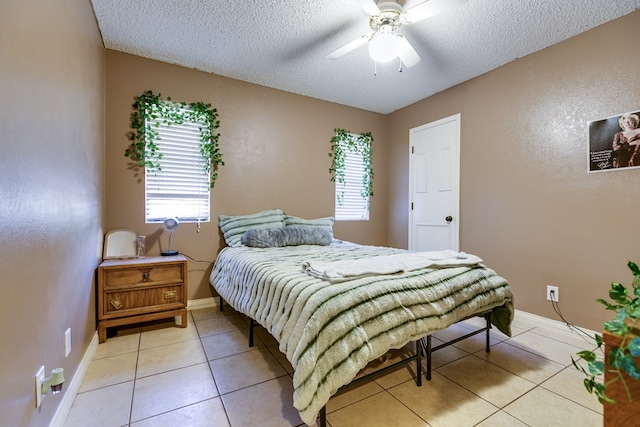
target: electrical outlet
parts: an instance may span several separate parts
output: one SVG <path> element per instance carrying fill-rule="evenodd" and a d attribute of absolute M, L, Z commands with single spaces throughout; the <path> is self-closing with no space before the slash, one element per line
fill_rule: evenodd
<path fill-rule="evenodd" d="M 546 298 L 548 301 L 552 301 L 559 302 L 559 287 L 555 286 L 547 285 Z"/>
<path fill-rule="evenodd" d="M 38 371 L 35 377 L 36 399 L 36 407 L 39 408 L 42 402 L 43 395 L 42 392 L 42 386 L 45 380 L 45 368 L 43 365 Z"/>
<path fill-rule="evenodd" d="M 65 358 L 68 357 L 71 351 L 71 328 L 68 328 L 65 332 Z"/>

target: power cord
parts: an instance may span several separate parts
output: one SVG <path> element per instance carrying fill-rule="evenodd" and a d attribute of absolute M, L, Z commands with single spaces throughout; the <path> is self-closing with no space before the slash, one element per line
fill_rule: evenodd
<path fill-rule="evenodd" d="M 552 307 L 555 312 L 566 325 L 566 326 L 579 332 L 583 334 L 591 339 L 595 338 L 594 337 L 580 328 L 574 325 L 567 320 L 565 318 L 562 313 L 558 302 L 556 299 L 555 291 L 553 289 L 549 291 L 551 303 Z"/>

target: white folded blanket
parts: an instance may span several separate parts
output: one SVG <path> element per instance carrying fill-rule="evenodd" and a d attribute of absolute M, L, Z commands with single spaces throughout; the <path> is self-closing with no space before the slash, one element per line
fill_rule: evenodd
<path fill-rule="evenodd" d="M 307 260 L 303 262 L 303 270 L 308 274 L 332 282 L 340 282 L 373 275 L 385 275 L 431 267 L 469 266 L 481 263 L 483 260 L 477 256 L 451 250 L 443 250 L 443 251 L 411 252 L 351 260 L 345 260 L 326 262 L 318 260 Z"/>

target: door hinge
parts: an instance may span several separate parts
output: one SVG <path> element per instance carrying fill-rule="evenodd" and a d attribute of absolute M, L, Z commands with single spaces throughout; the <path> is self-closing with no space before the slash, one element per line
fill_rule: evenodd
<path fill-rule="evenodd" d="M 411 202 L 411 210 L 415 209 L 414 208 L 414 204 L 415 203 Z"/>
<path fill-rule="evenodd" d="M 411 153 L 414 154 L 414 146 L 412 146 L 411 149 Z"/>

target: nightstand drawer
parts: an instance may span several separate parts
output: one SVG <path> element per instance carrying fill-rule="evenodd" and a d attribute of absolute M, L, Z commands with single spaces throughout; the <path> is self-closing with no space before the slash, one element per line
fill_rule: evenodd
<path fill-rule="evenodd" d="M 165 266 L 158 266 L 150 267 L 140 266 L 136 268 L 118 269 L 106 271 L 104 288 L 108 289 L 116 287 L 143 285 L 145 286 L 154 283 L 174 283 L 183 281 L 183 270 L 181 265 L 169 265 Z"/>
<path fill-rule="evenodd" d="M 184 306 L 183 289 L 182 285 L 170 285 L 166 286 L 138 289 L 109 292 L 105 292 L 105 297 L 103 301 L 103 314 L 108 315 L 114 314 L 121 315 L 126 314 L 127 311 L 134 310 L 138 313 L 143 312 L 149 312 L 171 308 L 169 306 Z"/>

